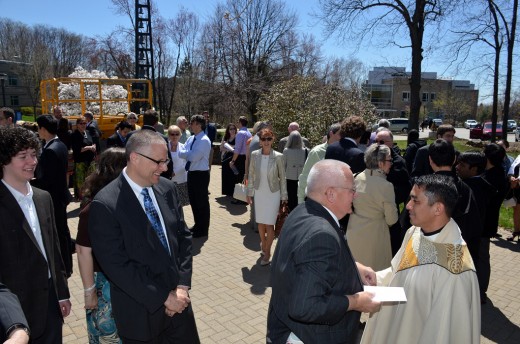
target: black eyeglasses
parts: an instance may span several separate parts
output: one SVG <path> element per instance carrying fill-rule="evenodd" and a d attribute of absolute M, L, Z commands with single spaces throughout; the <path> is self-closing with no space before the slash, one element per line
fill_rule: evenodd
<path fill-rule="evenodd" d="M 260 138 L 260 140 L 265 142 L 266 141 L 271 141 L 274 139 L 271 137 L 267 137 L 263 138 Z"/>
<path fill-rule="evenodd" d="M 138 118 L 133 117 L 129 117 L 126 119 L 131 120 L 135 120 Z"/>
<path fill-rule="evenodd" d="M 180 136 L 180 133 L 169 133 L 169 136 Z"/>
<path fill-rule="evenodd" d="M 135 152 L 135 153 L 152 161 L 158 165 L 167 166 L 169 164 L 170 160 L 171 159 L 160 160 L 156 160 L 150 157 L 145 155 L 138 152 Z"/>

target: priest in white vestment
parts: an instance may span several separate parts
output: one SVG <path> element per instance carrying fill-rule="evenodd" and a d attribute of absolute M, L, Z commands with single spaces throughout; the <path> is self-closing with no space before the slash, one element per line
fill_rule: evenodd
<path fill-rule="evenodd" d="M 361 340 L 361 344 L 372 343 L 440 343 L 479 343 L 481 323 L 479 288 L 474 265 L 468 250 L 457 225 L 450 216 L 456 204 L 457 198 L 456 187 L 448 177 L 437 175 L 426 175 L 417 179 L 411 193 L 411 198 L 407 205 L 412 226 L 407 232 L 400 249 L 393 259 L 388 269 L 377 272 L 378 286 L 404 287 L 408 302 L 383 303 L 379 312 L 371 314 Z"/>

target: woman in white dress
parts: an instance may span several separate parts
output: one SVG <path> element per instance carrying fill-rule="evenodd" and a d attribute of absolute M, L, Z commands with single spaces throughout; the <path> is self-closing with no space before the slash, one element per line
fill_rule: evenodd
<path fill-rule="evenodd" d="M 270 129 L 266 128 L 259 131 L 260 144 L 261 148 L 252 152 L 249 167 L 248 184 L 247 188 L 248 192 L 247 200 L 249 204 L 253 204 L 253 196 L 255 204 L 255 215 L 261 242 L 261 253 L 263 257 L 260 263 L 263 266 L 270 264 L 271 248 L 275 235 L 274 228 L 280 204 L 280 201 L 286 203 L 288 199 L 283 155 L 272 148 L 274 138 L 274 134 Z"/>
<path fill-rule="evenodd" d="M 179 195 L 179 201 L 182 207 L 190 204 L 189 199 L 187 185 L 187 173 L 185 169 L 186 161 L 185 159 L 179 157 L 179 151 L 185 151 L 184 144 L 180 143 L 180 138 L 182 133 L 180 128 L 175 125 L 171 125 L 168 129 L 168 136 L 169 142 L 168 146 L 173 165 L 173 171 L 171 180 L 175 183 L 178 189 Z"/>

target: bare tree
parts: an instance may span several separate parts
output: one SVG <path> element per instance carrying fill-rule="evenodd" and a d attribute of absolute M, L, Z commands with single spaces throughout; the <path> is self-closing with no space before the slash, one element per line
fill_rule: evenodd
<path fill-rule="evenodd" d="M 360 43 L 365 39 L 371 40 L 377 30 L 385 29 L 384 34 L 378 37 L 388 37 L 392 44 L 402 47 L 411 48 L 412 65 L 410 83 L 410 127 L 418 129 L 419 116 L 421 107 L 421 76 L 424 47 L 423 47 L 425 31 L 428 25 L 436 23 L 440 32 L 439 24 L 442 16 L 446 15 L 452 11 L 457 1 L 445 0 L 416 0 L 407 2 L 399 0 L 320 0 L 321 12 L 319 16 L 324 22 L 326 26 L 326 30 L 329 34 L 338 33 L 342 39 L 352 38 Z M 409 37 L 409 43 L 403 44 L 396 41 L 401 34 Z"/>
<path fill-rule="evenodd" d="M 210 60 L 206 62 L 207 71 L 221 83 L 222 88 L 229 91 L 240 99 L 244 108 L 253 118 L 256 113 L 256 105 L 260 96 L 276 78 L 279 65 L 282 59 L 282 51 L 292 48 L 283 43 L 291 42 L 283 39 L 294 30 L 296 23 L 296 15 L 288 11 L 283 2 L 275 0 L 227 0 L 226 4 L 218 6 L 207 28 L 211 34 L 205 34 L 202 41 L 204 53 L 209 55 Z"/>

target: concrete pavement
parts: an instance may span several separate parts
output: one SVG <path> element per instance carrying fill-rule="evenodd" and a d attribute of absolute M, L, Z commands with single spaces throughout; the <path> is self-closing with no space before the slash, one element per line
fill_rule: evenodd
<path fill-rule="evenodd" d="M 260 251 L 258 234 L 250 228 L 248 207 L 241 205 L 232 205 L 229 198 L 220 196 L 220 166 L 212 166 L 210 187 L 211 225 L 208 239 L 194 239 L 194 259 L 192 289 L 190 293 L 202 344 L 221 343 L 265 343 L 266 321 L 267 310 L 271 292 L 269 277 L 269 267 L 263 267 L 259 265 Z M 482 343 L 520 343 L 520 243 L 512 243 L 502 239 L 494 239 L 491 246 L 492 270 L 491 281 L 488 293 L 489 299 L 487 304 L 482 306 Z M 77 258 L 74 254 L 74 274 L 69 280 L 69 287 L 71 291 L 72 311 L 70 316 L 66 319 L 63 331 L 64 343 L 84 344 L 88 343 L 83 305 L 83 289 L 77 264 Z M 73 237 L 76 236 L 78 217 L 78 203 L 72 203 L 69 207 L 69 224 Z M 188 226 L 194 224 L 190 206 L 184 208 L 185 216 Z M 501 229 L 500 231 L 504 239 L 509 233 Z"/>

